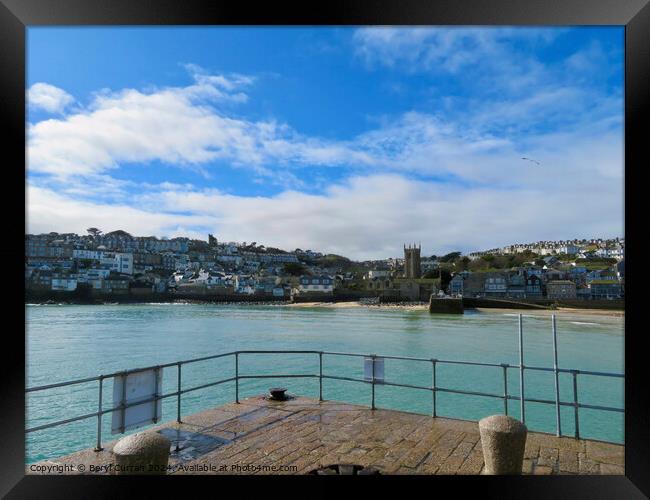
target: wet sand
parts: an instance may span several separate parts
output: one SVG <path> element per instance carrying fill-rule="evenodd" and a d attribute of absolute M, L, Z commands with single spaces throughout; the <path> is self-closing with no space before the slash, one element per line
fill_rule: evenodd
<path fill-rule="evenodd" d="M 316 302 L 294 303 L 286 304 L 290 307 L 309 308 L 315 307 L 330 308 L 373 308 L 413 310 L 427 310 L 429 305 L 425 303 L 421 304 L 404 303 L 386 304 L 365 304 L 354 301 L 349 302 Z"/>
<path fill-rule="evenodd" d="M 587 316 L 624 317 L 624 311 L 620 310 L 587 309 L 581 308 L 568 308 L 562 307 L 554 310 L 538 309 L 521 309 L 499 308 L 485 308 L 467 309 L 477 311 L 481 313 L 510 314 L 516 314 L 520 313 L 525 315 L 548 316 L 555 314 L 558 316 Z M 428 310 L 428 304 L 402 304 L 398 303 L 392 304 L 364 304 L 354 301 L 349 302 L 311 302 L 287 304 L 288 307 L 309 308 L 319 307 L 320 308 L 355 308 L 359 307 L 370 308 L 397 309 L 408 310 Z"/>
<path fill-rule="evenodd" d="M 516 314 L 521 313 L 529 316 L 533 315 L 542 316 L 550 316 L 554 314 L 558 316 L 587 316 L 624 317 L 624 311 L 620 310 L 587 309 L 583 308 L 568 308 L 562 307 L 554 310 L 538 309 L 520 309 L 498 308 L 476 308 L 475 310 L 485 313 Z"/>

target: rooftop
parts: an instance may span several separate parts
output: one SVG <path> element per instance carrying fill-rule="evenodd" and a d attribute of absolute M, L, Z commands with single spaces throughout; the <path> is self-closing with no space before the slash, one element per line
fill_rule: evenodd
<path fill-rule="evenodd" d="M 320 467 L 340 463 L 374 467 L 384 474 L 480 474 L 484 465 L 478 423 L 381 409 L 372 410 L 363 406 L 298 397 L 282 402 L 268 400 L 263 396 L 256 396 L 185 417 L 180 425 L 175 422 L 160 425 L 151 429 L 166 435 L 172 442 L 170 465 L 172 474 L 239 474 L 266 473 L 303 474 Z M 523 474 L 624 474 L 624 446 L 594 441 L 528 432 L 523 469 Z M 68 474 L 106 474 L 108 469 L 90 471 L 92 466 L 107 465 L 114 462 L 111 452 L 114 443 L 108 443 L 101 453 L 88 449 L 46 462 L 74 466 Z M 79 471 L 79 463 L 85 466 L 85 472 Z M 273 472 L 263 466 L 276 466 Z M 250 465 L 259 466 L 257 470 L 251 470 Z M 287 465 L 282 471 L 276 468 Z"/>

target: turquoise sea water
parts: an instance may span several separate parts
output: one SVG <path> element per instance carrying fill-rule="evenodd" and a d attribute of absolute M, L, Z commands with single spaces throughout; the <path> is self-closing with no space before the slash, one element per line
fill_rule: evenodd
<path fill-rule="evenodd" d="M 317 350 L 483 362 L 519 364 L 517 314 L 468 311 L 463 315 L 430 315 L 427 311 L 369 307 L 358 308 L 173 304 L 139 304 L 129 305 L 73 306 L 27 306 L 27 387 L 87 377 L 238 350 L 289 349 Z M 624 373 L 624 318 L 601 316 L 557 316 L 559 364 L 562 368 Z M 28 394 L 26 413 L 28 427 L 97 411 L 98 382 L 91 383 Z M 27 436 L 27 463 L 55 457 L 95 445 L 97 418 L 90 419 L 32 433 Z M 436 384 L 440 387 L 503 394 L 502 368 L 438 364 Z M 545 314 L 525 311 L 524 316 L 524 365 L 549 367 L 553 365 L 551 319 Z M 240 374 L 318 373 L 318 355 L 241 355 Z M 476 420 L 490 414 L 503 412 L 503 400 L 484 397 L 437 393 L 437 415 Z M 580 437 L 619 442 L 624 440 L 623 413 L 580 409 Z M 578 381 L 581 403 L 618 407 L 624 406 L 624 380 L 580 375 Z M 433 410 L 430 391 L 382 386 L 376 386 L 376 406 L 428 414 Z M 234 376 L 234 358 L 223 358 L 183 366 L 183 389 Z M 424 386 L 431 386 L 431 364 L 386 359 L 385 374 L 386 381 Z M 240 380 L 240 398 L 262 393 L 269 387 L 282 384 L 295 394 L 318 397 L 318 379 L 289 379 Z M 234 400 L 234 382 L 185 394 L 181 403 L 184 415 Z M 371 386 L 367 384 L 325 379 L 323 398 L 370 405 Z M 525 375 L 525 397 L 554 400 L 555 394 L 553 373 L 527 371 Z M 531 430 L 555 433 L 555 408 L 551 405 L 526 403 L 526 423 Z M 363 358 L 324 356 L 324 374 L 363 378 Z M 574 408 L 562 407 L 562 434 L 574 435 Z M 168 367 L 163 374 L 164 393 L 176 391 L 177 369 Z M 561 401 L 573 401 L 571 375 L 561 374 Z M 176 419 L 176 397 L 163 400 L 163 422 Z M 519 372 L 510 368 L 507 389 L 511 395 L 519 395 Z M 112 407 L 112 380 L 104 381 L 104 409 Z M 103 417 L 102 431 L 105 442 L 119 437 L 110 433 L 110 414 Z M 509 414 L 519 419 L 519 401 L 509 401 Z"/>

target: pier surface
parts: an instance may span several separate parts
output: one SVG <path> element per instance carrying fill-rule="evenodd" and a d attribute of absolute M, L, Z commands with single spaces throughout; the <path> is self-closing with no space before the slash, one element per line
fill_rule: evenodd
<path fill-rule="evenodd" d="M 147 430 L 160 432 L 173 442 L 168 474 L 304 474 L 323 466 L 342 463 L 370 466 L 385 474 L 480 474 L 484 465 L 478 426 L 475 422 L 428 416 L 383 409 L 372 410 L 363 406 L 299 397 L 284 402 L 270 401 L 261 395 L 184 417 L 182 423 L 166 423 Z M 528 432 L 523 469 L 523 474 L 624 474 L 624 446 L 595 441 Z M 113 442 L 104 444 L 104 451 L 85 450 L 52 460 L 25 466 L 28 474 L 59 474 L 52 470 L 35 470 L 35 465 L 65 468 L 64 474 L 111 474 Z"/>

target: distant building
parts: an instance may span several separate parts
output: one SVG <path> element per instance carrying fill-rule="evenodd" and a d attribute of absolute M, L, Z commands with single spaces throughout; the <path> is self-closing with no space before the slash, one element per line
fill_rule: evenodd
<path fill-rule="evenodd" d="M 377 278 L 386 278 L 390 276 L 390 270 L 388 269 L 373 269 L 368 271 L 367 276 L 370 280 Z"/>
<path fill-rule="evenodd" d="M 594 280 L 590 283 L 591 297 L 594 299 L 616 299 L 622 297 L 622 288 L 620 283 L 615 280 Z"/>
<path fill-rule="evenodd" d="M 521 298 L 525 297 L 526 293 L 526 279 L 523 273 L 518 273 L 510 276 L 508 284 L 507 293 L 509 297 Z"/>
<path fill-rule="evenodd" d="M 450 295 L 462 295 L 464 290 L 464 284 L 465 276 L 461 274 L 455 274 L 449 283 L 449 291 Z"/>
<path fill-rule="evenodd" d="M 432 293 L 437 293 L 436 280 L 434 279 L 420 279 L 398 278 L 393 283 L 393 287 L 399 291 L 399 297 L 403 299 L 407 299 L 411 301 L 428 301 Z"/>
<path fill-rule="evenodd" d="M 567 244 L 568 245 L 563 245 L 558 247 L 557 249 L 557 253 L 560 254 L 565 254 L 574 255 L 579 252 L 579 248 L 575 245 Z"/>
<path fill-rule="evenodd" d="M 470 297 L 474 297 L 481 296 L 485 295 L 485 283 L 486 273 L 475 272 L 468 275 L 465 279 L 463 283 L 463 296 Z"/>
<path fill-rule="evenodd" d="M 542 281 L 538 274 L 527 274 L 526 281 L 526 297 L 530 297 L 533 298 L 537 297 L 541 297 L 543 293 L 542 288 Z"/>
<path fill-rule="evenodd" d="M 573 281 L 567 280 L 552 280 L 547 282 L 546 286 L 547 294 L 548 299 L 573 299 L 577 297 L 576 292 L 576 285 Z"/>
<path fill-rule="evenodd" d="M 411 279 L 417 279 L 421 277 L 421 260 L 420 256 L 421 248 L 420 246 L 413 246 L 409 245 L 408 249 L 404 244 L 404 269 L 405 277 Z"/>
<path fill-rule="evenodd" d="M 332 277 L 324 275 L 322 276 L 301 276 L 298 289 L 300 293 L 307 292 L 311 292 L 332 293 L 334 288 L 334 281 Z"/>
<path fill-rule="evenodd" d="M 51 289 L 55 291 L 72 291 L 76 290 L 77 286 L 77 279 L 70 277 L 60 277 L 54 278 L 54 276 L 51 280 Z"/>
<path fill-rule="evenodd" d="M 485 295 L 489 297 L 492 296 L 504 296 L 507 294 L 508 286 L 508 281 L 506 275 L 503 273 L 499 273 L 495 272 L 493 273 L 485 273 L 484 290 Z"/>
<path fill-rule="evenodd" d="M 617 276 L 620 280 L 624 280 L 625 276 L 625 260 L 623 259 L 616 264 L 616 268 Z"/>

